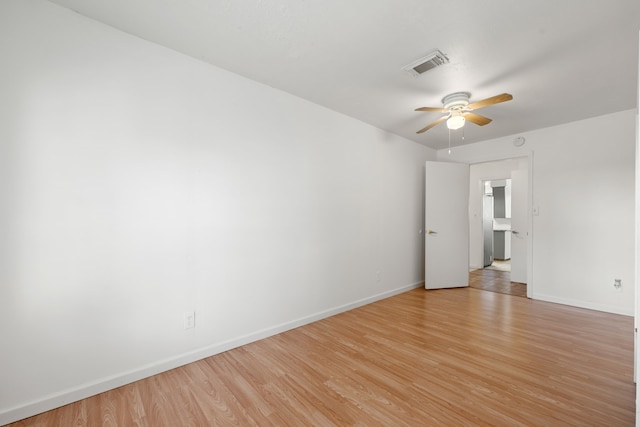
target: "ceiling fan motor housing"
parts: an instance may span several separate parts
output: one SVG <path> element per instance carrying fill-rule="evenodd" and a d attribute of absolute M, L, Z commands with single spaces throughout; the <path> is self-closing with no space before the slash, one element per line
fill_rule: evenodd
<path fill-rule="evenodd" d="M 444 108 L 452 110 L 458 110 L 462 109 L 468 105 L 469 101 L 470 93 L 466 92 L 457 92 L 448 95 L 443 98 L 442 101 Z"/>

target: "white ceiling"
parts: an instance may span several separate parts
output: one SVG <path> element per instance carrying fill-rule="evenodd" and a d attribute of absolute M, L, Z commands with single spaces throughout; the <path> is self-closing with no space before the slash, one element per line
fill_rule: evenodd
<path fill-rule="evenodd" d="M 485 108 L 477 112 L 494 119 L 489 125 L 481 127 L 468 123 L 465 127 L 465 141 L 460 140 L 460 132 L 452 132 L 452 146 L 495 138 L 637 107 L 638 41 L 640 26 L 640 0 L 540 0 L 527 2 L 510 0 L 347 0 L 50 0 L 98 21 L 345 114 L 382 129 L 436 149 L 448 146 L 447 126 L 443 123 L 419 136 L 415 132 L 442 115 L 436 113 L 414 112 L 415 108 L 425 106 L 440 107 L 443 96 L 452 92 L 469 91 L 472 102 L 505 92 L 515 96 L 512 101 Z M 448 56 L 451 62 L 415 78 L 402 71 L 402 67 L 437 48 Z"/>

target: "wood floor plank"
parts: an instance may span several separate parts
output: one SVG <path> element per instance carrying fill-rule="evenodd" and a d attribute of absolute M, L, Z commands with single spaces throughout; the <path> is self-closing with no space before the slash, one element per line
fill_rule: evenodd
<path fill-rule="evenodd" d="M 489 268 L 485 268 L 483 269 L 475 269 L 469 272 L 469 286 L 477 289 L 481 289 L 489 291 L 523 297 L 527 297 L 527 287 L 525 283 L 513 282 L 510 279 L 511 274 L 509 270 L 497 270 Z"/>
<path fill-rule="evenodd" d="M 417 289 L 310 324 L 149 378 L 16 423 L 10 426 L 233 426 L 413 426 L 418 425 L 441 426 L 523 426 L 540 425 L 563 426 L 634 426 L 635 386 L 633 382 L 633 318 L 565 306 L 471 288 L 428 291 Z"/>

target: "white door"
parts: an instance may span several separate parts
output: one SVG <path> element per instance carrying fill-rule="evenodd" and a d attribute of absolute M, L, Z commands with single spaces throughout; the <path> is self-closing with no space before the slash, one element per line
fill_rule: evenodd
<path fill-rule="evenodd" d="M 528 228 L 528 170 L 513 170 L 511 174 L 512 186 L 511 209 L 511 281 L 523 283 L 527 283 L 527 252 Z"/>
<path fill-rule="evenodd" d="M 469 212 L 468 208 L 469 194 L 469 165 L 458 163 L 432 162 L 428 161 L 426 165 L 425 245 L 425 289 L 432 289 L 462 287 L 469 286 Z"/>

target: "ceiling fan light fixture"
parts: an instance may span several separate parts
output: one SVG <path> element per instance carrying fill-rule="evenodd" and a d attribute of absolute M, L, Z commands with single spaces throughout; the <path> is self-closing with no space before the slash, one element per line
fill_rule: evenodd
<path fill-rule="evenodd" d="M 447 126 L 450 130 L 455 130 L 459 129 L 464 126 L 465 122 L 465 118 L 460 114 L 455 114 L 448 118 L 446 122 Z"/>
<path fill-rule="evenodd" d="M 512 100 L 513 96 L 508 93 L 503 93 L 495 96 L 471 103 L 469 101 L 470 93 L 466 92 L 458 92 L 447 95 L 442 99 L 443 107 L 422 107 L 415 109 L 415 111 L 428 112 L 435 112 L 448 114 L 443 116 L 416 132 L 418 135 L 445 121 L 449 130 L 454 130 L 462 128 L 465 124 L 467 120 L 472 123 L 479 126 L 484 126 L 492 122 L 491 119 L 472 112 L 474 110 Z"/>

